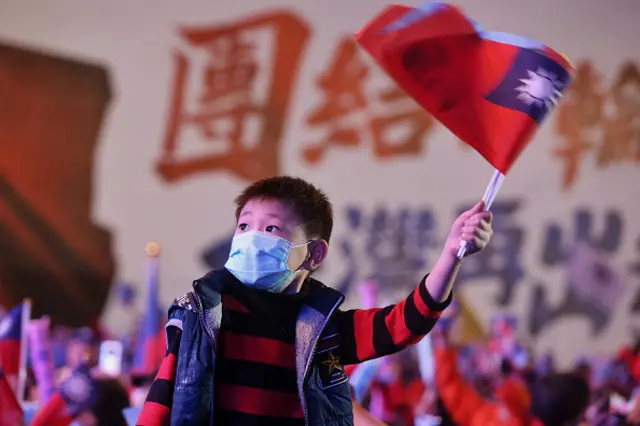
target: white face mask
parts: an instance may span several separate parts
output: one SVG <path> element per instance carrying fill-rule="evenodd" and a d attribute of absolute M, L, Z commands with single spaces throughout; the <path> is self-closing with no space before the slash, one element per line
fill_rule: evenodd
<path fill-rule="evenodd" d="M 281 292 L 291 284 L 295 272 L 300 270 L 302 266 L 294 271 L 289 268 L 287 261 L 292 248 L 307 245 L 308 243 L 294 245 L 287 240 L 274 235 L 256 231 L 250 231 L 234 236 L 228 260 L 225 266 L 236 278 L 247 286 L 276 293 Z"/>

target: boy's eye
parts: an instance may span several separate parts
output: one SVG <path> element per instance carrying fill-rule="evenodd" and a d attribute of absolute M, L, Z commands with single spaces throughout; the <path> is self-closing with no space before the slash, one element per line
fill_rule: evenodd
<path fill-rule="evenodd" d="M 249 227 L 246 223 L 242 223 L 238 225 L 238 229 L 242 231 L 246 231 Z"/>
<path fill-rule="evenodd" d="M 270 225 L 265 228 L 266 233 L 267 232 L 276 232 L 280 230 L 280 228 L 274 225 Z"/>

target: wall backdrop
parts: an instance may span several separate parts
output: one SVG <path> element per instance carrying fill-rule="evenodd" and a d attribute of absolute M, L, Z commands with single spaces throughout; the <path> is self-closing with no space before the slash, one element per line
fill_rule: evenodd
<path fill-rule="evenodd" d="M 110 326 L 124 328 L 131 326 L 110 295 L 114 282 L 131 281 L 144 288 L 144 245 L 152 239 L 162 244 L 161 297 L 164 303 L 189 290 L 191 281 L 211 267 L 223 264 L 234 225 L 232 199 L 250 181 L 276 174 L 301 175 L 328 191 L 336 207 L 337 224 L 328 261 L 320 275 L 325 282 L 348 293 L 348 306 L 357 306 L 355 283 L 373 274 L 382 282 L 384 299 L 394 300 L 411 290 L 417 279 L 432 266 L 454 216 L 481 197 L 492 168 L 400 92 L 355 44 L 351 35 L 384 6 L 383 0 L 210 1 L 90 2 L 79 0 L 1 0 L 0 13 L 0 304 L 10 305 L 26 295 L 33 297 L 36 313 L 49 312 L 60 321 L 77 324 L 101 312 Z M 541 351 L 554 350 L 564 363 L 584 352 L 607 352 L 636 334 L 640 310 L 640 72 L 639 29 L 640 3 L 636 0 L 538 0 L 462 0 L 457 3 L 487 29 L 512 32 L 540 40 L 572 58 L 578 69 L 572 88 L 508 176 L 494 207 L 495 238 L 487 251 L 464 262 L 461 289 L 482 322 L 498 311 L 518 314 L 523 334 Z"/>

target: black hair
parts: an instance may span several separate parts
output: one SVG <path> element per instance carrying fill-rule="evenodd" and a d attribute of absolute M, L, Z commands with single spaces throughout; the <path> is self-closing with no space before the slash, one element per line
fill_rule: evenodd
<path fill-rule="evenodd" d="M 326 194 L 310 183 L 300 178 L 287 176 L 277 176 L 258 181 L 245 188 L 235 199 L 236 209 L 236 219 L 238 219 L 242 210 L 248 201 L 252 199 L 270 199 L 279 201 L 291 207 L 302 221 L 305 232 L 309 238 L 320 238 L 329 243 L 333 228 L 333 208 Z"/>

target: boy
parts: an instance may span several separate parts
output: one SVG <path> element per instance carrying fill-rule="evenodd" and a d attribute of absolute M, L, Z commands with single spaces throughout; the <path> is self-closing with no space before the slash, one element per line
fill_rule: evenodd
<path fill-rule="evenodd" d="M 353 425 L 353 409 L 348 382 L 343 366 L 394 353 L 418 341 L 429 332 L 451 300 L 451 289 L 460 264 L 456 257 L 460 240 L 468 241 L 470 255 L 485 247 L 491 236 L 491 215 L 480 202 L 454 222 L 443 251 L 433 270 L 404 301 L 382 309 L 340 311 L 344 296 L 309 276 L 326 258 L 333 226 L 332 206 L 326 195 L 308 182 L 293 177 L 274 177 L 251 184 L 236 199 L 237 226 L 228 261 L 223 269 L 212 271 L 193 283 L 194 291 L 176 300 L 170 308 L 167 326 L 167 355 L 153 384 L 138 421 L 139 426 L 168 425 L 252 426 L 256 425 L 333 426 Z"/>

